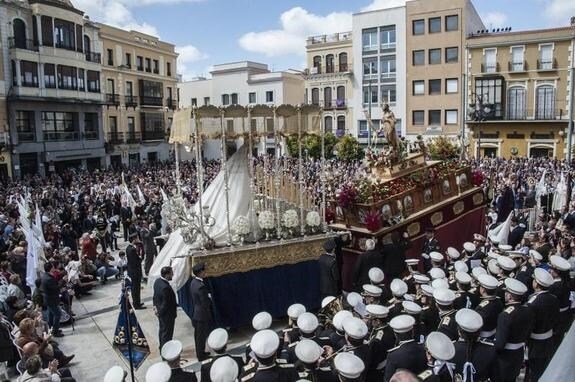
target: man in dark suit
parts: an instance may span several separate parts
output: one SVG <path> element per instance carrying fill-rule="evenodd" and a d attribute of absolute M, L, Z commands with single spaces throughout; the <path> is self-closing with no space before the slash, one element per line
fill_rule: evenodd
<path fill-rule="evenodd" d="M 139 242 L 139 238 L 137 233 L 132 233 L 130 236 L 130 244 L 126 247 L 127 268 L 127 272 L 132 284 L 132 290 L 131 290 L 134 306 L 136 310 L 145 308 L 140 299 L 142 272 L 142 268 L 141 264 L 142 260 L 138 253 L 136 246 Z"/>
<path fill-rule="evenodd" d="M 320 291 L 322 298 L 328 296 L 338 296 L 340 293 L 339 284 L 340 286 L 340 272 L 334 252 L 336 245 L 335 240 L 331 239 L 324 244 L 325 253 L 321 255 L 318 261 L 319 262 L 320 276 Z"/>
<path fill-rule="evenodd" d="M 48 323 L 52 330 L 52 336 L 57 337 L 63 337 L 63 334 L 59 328 L 60 324 L 60 288 L 56 279 L 53 274 L 56 269 L 51 262 L 47 262 L 44 266 L 45 273 L 41 276 L 41 289 L 44 300 L 43 302 L 48 312 Z"/>
<path fill-rule="evenodd" d="M 122 223 L 123 231 L 124 241 L 128 241 L 128 231 L 130 226 L 132 222 L 132 211 L 128 206 L 124 204 L 121 208 L 120 211 L 120 218 Z"/>
<path fill-rule="evenodd" d="M 432 268 L 431 261 L 429 254 L 432 252 L 441 252 L 440 247 L 438 240 L 434 237 L 434 227 L 427 227 L 425 230 L 425 238 L 423 244 L 422 251 L 420 251 L 428 257 L 424 257 L 423 262 L 424 272 L 426 273 Z"/>
<path fill-rule="evenodd" d="M 160 350 L 166 342 L 172 340 L 176 316 L 177 316 L 177 305 L 176 296 L 169 282 L 172 280 L 173 275 L 173 271 L 171 267 L 167 266 L 161 269 L 161 277 L 155 281 L 154 286 L 153 304 L 155 313 L 159 320 L 159 338 Z"/>
<path fill-rule="evenodd" d="M 512 246 L 513 249 L 516 249 L 518 244 L 520 244 L 524 234 L 525 230 L 519 223 L 518 218 L 514 216 L 514 217 L 511 218 L 511 229 L 508 238 L 508 244 Z"/>
<path fill-rule="evenodd" d="M 384 267 L 382 254 L 376 247 L 376 242 L 373 238 L 366 241 L 366 250 L 364 253 L 360 254 L 356 261 L 352 276 L 352 284 L 355 291 L 361 292 L 363 285 L 370 284 L 370 281 L 368 273 L 371 268 L 376 268 L 383 269 Z"/>
<path fill-rule="evenodd" d="M 382 252 L 384 264 L 383 270 L 387 280 L 392 280 L 396 278 L 402 278 L 407 269 L 405 261 L 406 259 L 405 252 L 412 246 L 407 231 L 402 234 L 396 231 L 391 234 L 392 243 L 384 245 Z"/>
<path fill-rule="evenodd" d="M 200 362 L 205 360 L 209 357 L 209 353 L 205 351 L 206 340 L 211 330 L 213 323 L 212 300 L 207 286 L 204 282 L 203 277 L 205 273 L 205 263 L 199 263 L 194 265 L 193 270 L 193 276 L 190 286 L 190 292 L 193 306 L 192 323 L 194 330 L 194 338 L 197 357 Z"/>

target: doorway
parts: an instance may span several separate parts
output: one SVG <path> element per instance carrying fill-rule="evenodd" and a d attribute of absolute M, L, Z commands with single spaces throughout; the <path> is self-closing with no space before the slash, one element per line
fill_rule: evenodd
<path fill-rule="evenodd" d="M 553 155 L 553 151 L 551 148 L 543 147 L 532 147 L 530 150 L 529 156 L 532 158 L 551 158 Z"/>

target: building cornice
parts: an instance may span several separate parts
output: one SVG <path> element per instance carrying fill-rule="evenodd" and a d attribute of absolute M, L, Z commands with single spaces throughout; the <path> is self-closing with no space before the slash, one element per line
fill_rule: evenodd
<path fill-rule="evenodd" d="M 570 36 L 552 37 L 536 38 L 517 40 L 509 40 L 497 42 L 493 41 L 487 40 L 483 42 L 471 43 L 469 39 L 467 41 L 466 47 L 470 49 L 484 48 L 493 47 L 503 47 L 519 45 L 526 44 L 524 45 L 531 44 L 546 43 L 568 41 L 575 39 L 575 35 Z M 500 35 L 495 37 L 501 37 Z"/>
<path fill-rule="evenodd" d="M 178 53 L 174 51 L 165 50 L 159 49 L 157 45 L 155 46 L 133 40 L 126 39 L 122 38 L 102 32 L 101 26 L 104 24 L 96 24 L 100 26 L 100 40 L 103 41 L 113 41 L 117 43 L 121 44 L 125 46 L 131 46 L 145 49 L 176 58 L 178 57 Z M 159 41 L 158 44 L 165 44 L 171 47 L 176 47 L 173 45 L 165 42 Z M 129 33 L 128 30 L 124 32 Z"/>

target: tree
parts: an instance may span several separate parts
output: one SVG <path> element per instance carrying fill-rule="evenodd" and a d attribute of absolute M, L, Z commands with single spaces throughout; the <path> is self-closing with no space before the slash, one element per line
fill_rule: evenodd
<path fill-rule="evenodd" d="M 302 155 L 305 159 L 306 155 L 317 160 L 321 158 L 321 137 L 316 135 L 306 135 L 302 137 Z M 338 140 L 333 133 L 326 133 L 324 138 L 325 150 L 325 156 L 328 160 L 334 156 L 333 152 Z M 299 153 L 298 136 L 290 136 L 286 139 L 286 143 L 289 154 L 293 157 L 298 157 Z"/>
<path fill-rule="evenodd" d="M 337 155 L 340 160 L 348 162 L 360 160 L 364 157 L 364 151 L 361 146 L 359 142 L 354 136 L 346 135 L 340 139 L 337 145 L 336 144 Z"/>

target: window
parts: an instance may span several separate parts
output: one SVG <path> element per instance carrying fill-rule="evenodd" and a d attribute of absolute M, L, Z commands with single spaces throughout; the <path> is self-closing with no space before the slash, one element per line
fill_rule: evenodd
<path fill-rule="evenodd" d="M 425 81 L 423 80 L 417 80 L 412 82 L 413 95 L 424 95 L 425 93 Z"/>
<path fill-rule="evenodd" d="M 16 111 L 16 128 L 19 142 L 31 142 L 35 141 L 35 118 L 34 111 Z"/>
<path fill-rule="evenodd" d="M 266 102 L 269 103 L 274 102 L 274 96 L 273 91 L 266 91 Z"/>
<path fill-rule="evenodd" d="M 425 20 L 421 19 L 419 20 L 413 20 L 412 23 L 412 34 L 415 35 L 423 35 L 425 32 Z"/>
<path fill-rule="evenodd" d="M 458 79 L 456 78 L 452 78 L 450 79 L 446 79 L 445 82 L 445 93 L 448 94 L 458 93 Z"/>
<path fill-rule="evenodd" d="M 84 35 L 83 39 L 84 53 L 88 54 L 91 53 L 91 40 L 89 36 L 88 35 Z"/>
<path fill-rule="evenodd" d="M 381 101 L 385 103 L 391 104 L 396 103 L 396 90 L 395 85 L 385 85 L 381 86 Z"/>
<path fill-rule="evenodd" d="M 369 86 L 364 86 L 363 91 L 363 103 L 368 105 L 371 101 L 372 104 L 377 104 L 378 102 L 378 89 L 377 85 L 373 85 L 375 86 L 368 87 Z M 371 91 L 371 98 L 370 95 L 370 89 Z"/>
<path fill-rule="evenodd" d="M 391 56 L 382 56 L 381 59 L 381 77 L 384 78 L 395 78 L 396 74 L 396 59 L 395 55 Z"/>
<path fill-rule="evenodd" d="M 547 70 L 552 69 L 554 69 L 553 60 L 553 48 L 554 48 L 553 44 L 540 44 L 539 47 L 540 54 L 539 69 Z"/>
<path fill-rule="evenodd" d="M 129 81 L 127 81 L 126 84 L 126 88 L 125 95 L 129 96 L 133 96 L 133 82 Z"/>
<path fill-rule="evenodd" d="M 129 134 L 134 135 L 135 129 L 135 118 L 133 117 L 128 117 L 127 121 L 128 123 L 128 130 Z"/>
<path fill-rule="evenodd" d="M 57 68 L 58 84 L 58 88 L 60 89 L 73 90 L 77 90 L 77 70 L 75 67 L 60 65 L 59 64 Z"/>
<path fill-rule="evenodd" d="M 141 56 L 137 56 L 136 62 L 137 70 L 139 71 L 143 71 L 143 57 Z"/>
<path fill-rule="evenodd" d="M 510 71 L 515 72 L 520 72 L 524 70 L 524 47 L 522 46 L 514 46 L 516 47 L 511 47 L 511 61 L 509 67 L 510 67 Z"/>
<path fill-rule="evenodd" d="M 312 74 L 320 74 L 321 72 L 321 56 L 314 56 L 313 59 L 313 67 Z"/>
<path fill-rule="evenodd" d="M 424 117 L 424 111 L 416 110 L 415 109 L 412 113 L 412 124 L 415 125 L 423 125 L 425 124 Z"/>
<path fill-rule="evenodd" d="M 487 73 L 493 73 L 497 71 L 497 64 L 496 60 L 497 50 L 496 48 L 491 48 L 489 49 L 485 49 L 484 52 L 484 61 L 483 68 L 482 72 Z"/>
<path fill-rule="evenodd" d="M 126 53 L 125 56 L 125 65 L 129 70 L 131 67 L 131 61 L 132 63 L 131 55 L 130 53 Z"/>
<path fill-rule="evenodd" d="M 333 73 L 334 71 L 334 55 L 332 54 L 328 54 L 326 57 L 326 73 Z"/>
<path fill-rule="evenodd" d="M 457 63 L 458 61 L 458 47 L 449 47 L 445 49 L 445 62 L 448 63 Z"/>
<path fill-rule="evenodd" d="M 231 104 L 234 105 L 238 105 L 239 101 L 238 103 L 238 94 L 236 93 L 232 93 L 231 96 Z"/>
<path fill-rule="evenodd" d="M 145 67 L 145 71 L 149 73 L 152 71 L 151 66 L 151 59 L 149 58 L 145 58 L 145 62 L 146 66 Z"/>
<path fill-rule="evenodd" d="M 84 127 L 85 139 L 90 140 L 97 140 L 99 137 L 98 114 L 99 113 L 84 113 Z"/>
<path fill-rule="evenodd" d="M 204 97 L 203 102 L 204 100 L 204 106 L 209 106 L 210 104 L 210 97 Z"/>
<path fill-rule="evenodd" d="M 495 78 L 479 78 L 475 80 L 475 92 L 481 99 L 484 105 L 488 105 L 491 110 L 486 119 L 497 119 L 502 117 L 502 95 L 503 79 L 499 77 Z"/>
<path fill-rule="evenodd" d="M 345 134 L 346 125 L 345 122 L 345 116 L 341 115 L 337 117 L 337 130 L 341 135 Z"/>
<path fill-rule="evenodd" d="M 88 70 L 87 72 L 87 76 L 88 92 L 92 92 L 99 93 L 100 91 L 100 72 L 96 71 L 92 71 Z"/>
<path fill-rule="evenodd" d="M 320 100 L 319 99 L 319 88 L 312 88 L 311 93 L 311 101 L 312 105 L 319 105 Z"/>
<path fill-rule="evenodd" d="M 507 119 L 512 120 L 522 120 L 526 119 L 526 92 L 524 86 L 513 86 L 508 89 L 507 102 Z"/>
<path fill-rule="evenodd" d="M 78 125 L 77 121 L 78 117 L 77 113 L 65 112 L 42 112 L 42 128 L 44 139 L 47 141 L 71 141 L 79 139 Z"/>
<path fill-rule="evenodd" d="M 109 116 L 108 119 L 108 121 L 110 133 L 112 133 L 112 135 L 117 135 L 118 130 L 117 127 L 117 117 L 113 116 Z"/>
<path fill-rule="evenodd" d="M 437 126 L 441 124 L 441 110 L 429 110 L 428 113 L 428 122 L 430 126 Z"/>
<path fill-rule="evenodd" d="M 429 33 L 440 33 L 441 31 L 441 17 L 434 17 L 436 18 L 431 18 L 428 20 L 429 26 Z"/>
<path fill-rule="evenodd" d="M 155 139 L 159 139 L 164 137 L 164 114 L 156 112 L 149 112 L 147 113 L 140 113 L 140 119 L 142 134 L 142 138 L 145 140 Z"/>
<path fill-rule="evenodd" d="M 157 60 L 153 60 L 153 73 L 155 74 L 159 74 L 159 61 Z"/>
<path fill-rule="evenodd" d="M 348 70 L 348 58 L 347 53 L 340 53 L 339 56 L 339 72 L 347 72 Z"/>
<path fill-rule="evenodd" d="M 360 120 L 359 123 L 359 128 L 358 137 L 362 138 L 366 138 L 370 136 L 370 132 L 368 129 L 367 121 L 365 120 Z M 378 130 L 379 128 L 380 121 L 378 120 L 372 120 L 374 130 Z"/>
<path fill-rule="evenodd" d="M 12 21 L 13 31 L 13 41 L 14 47 L 22 49 L 26 49 L 27 45 L 26 26 L 23 20 L 17 18 Z"/>
<path fill-rule="evenodd" d="M 378 71 L 377 62 L 377 58 L 372 58 L 370 59 L 364 59 L 363 64 L 363 73 L 364 79 L 376 78 Z"/>
<path fill-rule="evenodd" d="M 323 97 L 325 107 L 331 107 L 332 105 L 332 88 L 329 86 L 328 86 L 323 89 L 324 91 L 324 99 Z"/>
<path fill-rule="evenodd" d="M 448 31 L 457 31 L 458 29 L 458 15 L 450 15 L 445 17 L 445 30 Z"/>
<path fill-rule="evenodd" d="M 42 44 L 45 46 L 52 46 L 54 45 L 53 32 L 53 21 L 52 17 L 48 16 L 41 16 L 41 22 L 42 40 Z"/>
<path fill-rule="evenodd" d="M 222 105 L 224 105 L 225 106 L 230 104 L 230 98 L 228 94 L 224 94 L 220 97 L 222 97 Z"/>
<path fill-rule="evenodd" d="M 75 25 L 76 29 L 76 48 L 77 52 L 82 53 L 83 53 L 83 37 L 82 39 L 83 33 L 83 26 L 78 24 Z"/>
<path fill-rule="evenodd" d="M 24 61 L 20 61 L 20 74 L 21 86 L 26 87 L 38 87 L 38 64 L 35 62 Z"/>
<path fill-rule="evenodd" d="M 85 91 L 85 70 L 79 68 L 78 71 L 78 90 L 83 91 Z"/>
<path fill-rule="evenodd" d="M 369 29 L 363 30 L 362 35 L 362 44 L 363 50 L 364 52 L 369 51 L 375 51 L 378 49 L 377 40 L 377 29 L 373 28 L 374 29 Z"/>
<path fill-rule="evenodd" d="M 537 87 L 536 94 L 536 113 L 535 118 L 539 120 L 547 120 L 555 118 L 555 112 L 554 108 L 555 104 L 555 88 L 551 85 L 542 85 Z"/>
<path fill-rule="evenodd" d="M 191 106 L 197 106 L 197 98 L 192 98 L 191 101 Z"/>
<path fill-rule="evenodd" d="M 394 48 L 396 45 L 396 30 L 395 25 L 391 25 L 393 26 L 386 26 L 381 28 L 380 35 L 380 43 L 381 49 L 385 49 Z"/>
<path fill-rule="evenodd" d="M 115 93 L 115 86 L 114 79 L 108 78 L 107 80 L 106 93 L 112 95 L 116 94 Z"/>
<path fill-rule="evenodd" d="M 425 51 L 423 50 L 415 50 L 412 52 L 413 54 L 412 64 L 415 66 L 418 65 L 424 65 L 425 63 Z"/>
<path fill-rule="evenodd" d="M 18 79 L 17 72 L 16 63 L 13 59 L 11 62 L 12 76 L 12 85 L 14 86 L 18 86 Z"/>
<path fill-rule="evenodd" d="M 445 124 L 458 124 L 458 110 L 445 110 Z"/>
<path fill-rule="evenodd" d="M 139 88 L 141 99 L 141 103 L 145 105 L 158 106 L 163 106 L 163 86 L 162 82 L 140 80 L 139 84 Z"/>
<path fill-rule="evenodd" d="M 70 50 L 75 50 L 75 30 L 74 23 L 58 19 L 54 19 L 54 31 L 55 47 Z"/>
<path fill-rule="evenodd" d="M 341 85 L 336 88 L 336 106 L 339 107 L 345 106 L 346 99 L 346 95 L 345 86 L 341 86 Z"/>
<path fill-rule="evenodd" d="M 432 79 L 434 80 L 429 80 L 428 87 L 429 85 L 429 95 L 440 95 L 441 93 L 441 79 Z"/>
<path fill-rule="evenodd" d="M 257 100 L 256 102 L 256 93 L 254 92 L 250 92 L 248 97 L 249 99 L 249 103 L 252 104 L 256 104 Z"/>
<path fill-rule="evenodd" d="M 47 88 L 56 88 L 55 64 L 44 64 L 44 87 Z"/>
<path fill-rule="evenodd" d="M 329 116 L 326 116 L 324 119 L 324 129 L 325 133 L 332 133 L 333 131 L 333 117 Z"/>
<path fill-rule="evenodd" d="M 166 65 L 167 71 L 167 76 L 170 77 L 172 76 L 171 65 L 171 64 L 169 61 Z"/>
<path fill-rule="evenodd" d="M 108 66 L 112 66 L 114 65 L 113 54 L 113 50 L 111 49 L 107 49 L 107 64 Z"/>
<path fill-rule="evenodd" d="M 429 64 L 441 64 L 441 49 L 430 49 L 429 52 L 429 58 L 428 60 Z"/>

